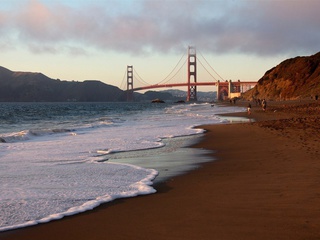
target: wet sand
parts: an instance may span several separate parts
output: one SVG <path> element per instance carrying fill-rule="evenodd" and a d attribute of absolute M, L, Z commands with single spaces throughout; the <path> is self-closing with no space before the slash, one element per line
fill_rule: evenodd
<path fill-rule="evenodd" d="M 303 102 L 276 102 L 268 104 L 267 112 L 263 112 L 260 108 L 253 106 L 251 115 L 252 123 L 244 123 L 200 126 L 208 131 L 202 141 L 193 147 L 214 150 L 212 156 L 217 160 L 204 164 L 198 169 L 156 185 L 157 193 L 150 195 L 118 200 L 101 206 L 91 211 L 57 221 L 22 229 L 0 233 L 0 239 L 5 240 L 72 239 L 127 239 L 208 239 L 213 240 L 246 239 L 291 239 L 320 239 L 320 109 L 319 102 L 301 106 Z M 238 113 L 237 116 L 246 116 L 246 113 Z"/>

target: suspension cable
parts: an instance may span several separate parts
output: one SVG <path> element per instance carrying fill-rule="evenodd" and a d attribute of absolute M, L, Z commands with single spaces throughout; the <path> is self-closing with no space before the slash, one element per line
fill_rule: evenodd
<path fill-rule="evenodd" d="M 162 80 L 158 83 L 155 85 L 161 84 L 165 84 L 172 80 L 173 78 L 177 76 L 177 75 L 185 65 L 187 61 L 187 58 L 180 67 L 181 68 L 177 69 L 183 58 L 185 57 L 186 53 L 184 53 L 181 57 L 178 62 L 169 74 Z M 206 63 L 217 76 L 224 81 L 224 77 L 223 79 L 212 67 L 205 58 L 200 51 L 198 51 L 199 53 Z M 137 80 L 141 83 L 145 85 L 151 85 L 145 81 L 137 72 L 134 67 L 134 69 L 133 70 L 136 75 L 138 78 Z M 197 56 L 197 59 L 202 66 L 209 75 L 216 81 L 218 80 L 212 75 Z M 125 78 L 127 72 L 125 71 L 121 85 L 121 89 L 125 89 L 126 85 Z M 175 73 L 173 72 L 176 71 Z"/>
<path fill-rule="evenodd" d="M 170 81 L 181 71 L 182 67 L 184 67 L 187 61 L 187 58 L 182 65 L 178 70 L 171 78 L 164 82 L 163 81 L 159 83 L 161 83 L 164 84 L 169 82 Z"/>
<path fill-rule="evenodd" d="M 203 67 L 206 72 L 216 81 L 218 80 L 207 70 L 207 69 L 203 64 L 199 58 L 196 59 L 199 61 L 199 62 Z"/>
<path fill-rule="evenodd" d="M 126 84 L 125 79 L 127 72 L 125 69 L 124 75 L 120 86 L 120 89 L 125 90 L 126 88 Z"/>
<path fill-rule="evenodd" d="M 172 78 L 177 75 L 177 73 L 174 74 L 173 77 L 172 76 L 167 82 L 166 80 L 176 69 L 180 63 L 183 58 L 185 57 L 186 53 L 183 53 L 183 54 L 178 62 L 169 74 L 162 80 L 157 84 L 160 84 L 164 82 L 166 83 L 172 79 Z M 177 71 L 178 73 L 181 69 L 181 66 L 178 71 Z M 183 65 L 182 66 L 184 65 L 186 61 L 185 61 Z"/>
<path fill-rule="evenodd" d="M 216 74 L 224 81 L 225 81 L 224 78 L 221 77 L 212 67 L 208 62 L 204 56 L 203 56 L 201 52 L 198 51 L 202 57 L 208 65 L 214 72 Z"/>
<path fill-rule="evenodd" d="M 143 80 L 140 75 L 139 75 L 135 69 L 133 69 L 135 74 L 139 77 L 140 82 L 144 83 L 142 84 L 150 85 L 150 84 Z"/>

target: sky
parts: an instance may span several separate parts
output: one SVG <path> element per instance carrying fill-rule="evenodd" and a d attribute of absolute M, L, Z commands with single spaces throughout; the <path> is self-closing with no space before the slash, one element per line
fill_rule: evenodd
<path fill-rule="evenodd" d="M 266 71 L 288 58 L 311 55 L 320 51 L 320 0 L 315 0 L 1 0 L 0 9 L 0 66 L 16 71 L 40 72 L 51 78 L 71 81 L 98 80 L 114 86 L 120 87 L 124 81 L 127 65 L 133 65 L 135 70 L 142 79 L 152 85 L 164 80 L 181 59 L 185 59 L 188 46 L 195 46 L 197 55 L 202 63 L 206 62 L 224 80 L 258 81 Z M 206 81 L 208 77 L 206 71 L 198 67 L 198 82 Z M 187 79 L 187 73 L 182 71 L 182 75 Z"/>

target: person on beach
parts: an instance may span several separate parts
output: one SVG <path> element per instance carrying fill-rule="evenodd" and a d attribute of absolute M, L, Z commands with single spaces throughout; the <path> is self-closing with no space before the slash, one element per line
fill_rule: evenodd
<path fill-rule="evenodd" d="M 247 108 L 248 115 L 251 115 L 251 105 L 249 101 Z"/>
<path fill-rule="evenodd" d="M 267 104 L 265 99 L 263 99 L 262 102 L 262 108 L 265 113 L 266 110 Z"/>

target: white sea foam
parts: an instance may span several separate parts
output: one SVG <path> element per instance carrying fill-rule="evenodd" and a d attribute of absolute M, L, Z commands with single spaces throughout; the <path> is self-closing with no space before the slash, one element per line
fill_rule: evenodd
<path fill-rule="evenodd" d="M 140 111 L 136 114 L 114 114 L 98 116 L 95 121 L 90 120 L 80 121 L 75 118 L 73 124 L 68 123 L 61 127 L 43 128 L 36 130 L 28 130 L 12 133 L 5 133 L 0 136 L 6 143 L 0 143 L 0 231 L 26 226 L 48 221 L 91 209 L 102 203 L 118 198 L 135 196 L 141 194 L 148 194 L 156 191 L 151 187 L 152 179 L 156 176 L 157 171 L 124 164 L 113 164 L 105 161 L 111 153 L 133 151 L 141 149 L 159 148 L 164 144 L 160 139 L 199 134 L 204 130 L 192 128 L 197 125 L 223 122 L 225 118 L 220 118 L 216 114 L 227 112 L 239 111 L 239 108 L 225 108 L 213 107 L 209 104 L 186 104 L 184 105 L 171 105 L 151 111 Z"/>
<path fill-rule="evenodd" d="M 17 169 L 16 166 L 6 166 L 6 168 L 1 168 L 1 179 L 14 178 L 0 186 L 0 222 L 1 224 L 0 231 L 42 223 L 92 209 L 102 203 L 110 201 L 119 198 L 132 197 L 137 195 L 154 193 L 156 191 L 151 187 L 152 181 L 157 174 L 157 171 L 140 168 L 136 166 L 125 164 L 103 163 L 80 163 L 66 164 L 40 165 L 32 166 L 31 170 L 27 164 L 21 163 L 21 167 Z"/>

